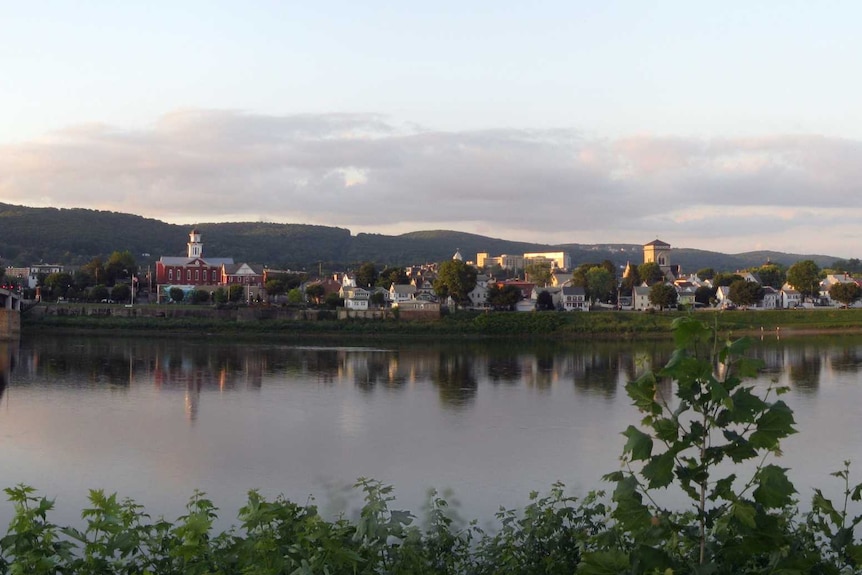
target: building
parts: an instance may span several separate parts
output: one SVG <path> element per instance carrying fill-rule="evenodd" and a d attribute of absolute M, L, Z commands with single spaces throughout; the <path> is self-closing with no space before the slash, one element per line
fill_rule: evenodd
<path fill-rule="evenodd" d="M 567 270 L 571 269 L 571 256 L 566 252 L 558 251 L 560 252 L 527 253 L 523 255 L 526 264 L 537 262 L 547 261 L 551 262 L 552 269 L 562 269 Z"/>
<path fill-rule="evenodd" d="M 179 288 L 187 293 L 200 289 L 213 292 L 218 286 L 227 288 L 233 285 L 244 285 L 248 290 L 248 297 L 257 296 L 264 280 L 264 269 L 247 264 L 235 264 L 233 258 L 227 257 L 210 258 L 204 256 L 202 236 L 196 228 L 189 233 L 189 240 L 187 244 L 187 253 L 185 257 L 162 256 L 156 263 L 155 278 L 158 300 L 170 297 L 169 293 L 172 288 Z"/>
<path fill-rule="evenodd" d="M 672 282 L 680 276 L 681 271 L 678 265 L 672 265 L 670 257 L 671 249 L 670 244 L 657 239 L 643 246 L 643 253 L 644 263 L 653 263 L 657 264 L 663 273 L 667 281 Z"/>

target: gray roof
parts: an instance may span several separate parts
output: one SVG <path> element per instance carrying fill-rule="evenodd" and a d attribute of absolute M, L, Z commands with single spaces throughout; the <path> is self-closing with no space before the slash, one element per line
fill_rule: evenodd
<path fill-rule="evenodd" d="M 192 262 L 200 260 L 206 265 L 211 266 L 233 265 L 233 258 L 205 258 L 195 257 L 191 258 L 187 257 L 180 257 L 162 256 L 159 261 L 164 265 L 181 266 L 190 265 Z"/>

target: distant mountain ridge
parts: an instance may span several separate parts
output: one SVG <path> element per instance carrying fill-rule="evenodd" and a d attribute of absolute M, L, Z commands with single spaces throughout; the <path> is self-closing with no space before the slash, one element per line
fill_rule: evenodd
<path fill-rule="evenodd" d="M 568 251 L 574 265 L 608 259 L 620 266 L 642 263 L 642 246 L 635 244 L 571 244 L 553 245 L 514 241 L 461 232 L 444 230 L 417 231 L 394 236 L 364 233 L 353 236 L 348 229 L 320 225 L 234 222 L 194 224 L 202 234 L 205 256 L 233 257 L 237 261 L 263 264 L 273 268 L 309 269 L 349 269 L 366 260 L 383 265 L 407 265 L 442 261 L 451 258 L 457 248 L 466 260 L 474 260 L 478 252 L 487 252 L 492 256 L 548 251 Z M 163 255 L 184 255 L 191 226 L 170 224 L 158 220 L 125 213 L 84 209 L 33 208 L 0 203 L 0 257 L 4 266 L 40 263 L 84 264 L 96 257 L 106 258 L 114 251 L 130 251 L 142 267 L 150 264 Z M 763 251 L 731 254 L 675 247 L 670 258 L 688 274 L 705 267 L 728 271 L 758 266 L 768 261 L 788 265 L 803 259 L 813 259 L 820 267 L 827 267 L 840 257 Z"/>

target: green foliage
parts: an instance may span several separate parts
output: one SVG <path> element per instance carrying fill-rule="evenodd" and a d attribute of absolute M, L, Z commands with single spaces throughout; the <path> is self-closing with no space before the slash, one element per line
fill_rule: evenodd
<path fill-rule="evenodd" d="M 839 282 L 830 286 L 829 291 L 829 295 L 831 299 L 839 302 L 845 305 L 849 305 L 860 299 L 862 296 L 862 289 L 854 282 Z"/>
<path fill-rule="evenodd" d="M 659 265 L 654 262 L 648 262 L 638 266 L 638 275 L 644 283 L 650 286 L 664 281 L 665 277 Z"/>
<path fill-rule="evenodd" d="M 649 295 L 649 300 L 652 305 L 658 306 L 660 310 L 675 306 L 678 298 L 678 295 L 675 288 L 670 285 L 662 283 L 657 283 L 650 288 Z"/>
<path fill-rule="evenodd" d="M 552 277 L 552 265 L 550 261 L 542 260 L 532 262 L 525 266 L 526 280 L 542 287 L 549 285 Z"/>
<path fill-rule="evenodd" d="M 542 291 L 538 293 L 536 303 L 536 309 L 539 311 L 551 311 L 555 309 L 555 307 L 552 295 L 547 291 Z"/>
<path fill-rule="evenodd" d="M 740 279 L 730 283 L 728 295 L 731 301 L 740 306 L 751 306 L 762 300 L 764 295 L 764 289 L 757 283 Z"/>
<path fill-rule="evenodd" d="M 246 289 L 243 285 L 234 284 L 236 285 L 231 285 L 228 289 L 228 301 L 236 303 L 243 301 L 245 295 Z"/>
<path fill-rule="evenodd" d="M 631 425 L 624 431 L 623 470 L 605 477 L 616 483 L 612 515 L 625 536 L 630 565 L 640 562 L 639 572 L 742 573 L 758 565 L 776 571 L 796 568 L 817 553 L 796 540 L 791 521 L 796 490 L 781 467 L 766 463 L 767 456 L 780 456 L 780 441 L 795 432 L 792 412 L 782 400 L 770 400 L 770 395 L 783 393 L 783 388 L 770 389 L 762 399 L 751 386 L 743 385 L 743 378 L 755 375 L 760 364 L 743 356 L 749 344 L 747 340 L 728 341 L 719 347 L 714 330 L 689 316 L 674 320 L 675 352 L 667 364 L 656 373 L 649 372 L 626 386 L 627 392 L 643 416 L 639 426 Z M 653 494 L 672 485 L 691 501 L 691 512 L 680 513 L 661 507 Z M 749 479 L 740 478 L 734 465 L 751 461 Z M 662 380 L 674 381 L 676 398 L 667 397 Z M 773 552 L 798 546 L 795 556 Z"/>
<path fill-rule="evenodd" d="M 304 302 L 304 296 L 302 292 L 299 288 L 294 288 L 289 291 L 287 295 L 288 302 L 292 304 L 299 304 Z"/>
<path fill-rule="evenodd" d="M 211 295 L 209 291 L 203 290 L 195 290 L 192 294 L 192 303 L 199 304 L 206 304 L 210 302 Z"/>
<path fill-rule="evenodd" d="M 357 270 L 355 278 L 357 286 L 367 289 L 374 286 L 377 281 L 378 276 L 378 272 L 373 262 L 364 262 Z"/>
<path fill-rule="evenodd" d="M 521 290 L 517 286 L 509 284 L 491 284 L 488 289 L 488 296 L 487 301 L 495 310 L 512 310 L 517 302 L 523 298 Z"/>
<path fill-rule="evenodd" d="M 614 276 L 603 266 L 596 266 L 586 271 L 586 287 L 587 297 L 593 301 L 605 301 L 610 298 L 615 287 L 615 283 Z"/>
<path fill-rule="evenodd" d="M 172 287 L 169 291 L 169 296 L 173 302 L 182 302 L 185 296 L 184 291 L 180 288 L 176 287 Z"/>
<path fill-rule="evenodd" d="M 707 268 L 702 268 L 697 271 L 696 274 L 701 280 L 710 280 L 714 278 L 716 273 L 714 269 L 710 267 L 705 267 Z"/>
<path fill-rule="evenodd" d="M 120 303 L 129 303 L 131 298 L 131 289 L 128 285 L 124 284 L 120 284 L 114 286 L 111 291 L 111 297 L 115 302 Z"/>
<path fill-rule="evenodd" d="M 442 299 L 450 297 L 458 304 L 465 303 L 468 299 L 468 294 L 472 291 L 476 284 L 477 278 L 477 273 L 475 268 L 459 260 L 448 260 L 439 264 L 438 271 L 438 275 L 434 282 L 433 287 L 436 294 Z"/>
<path fill-rule="evenodd" d="M 819 284 L 821 279 L 821 271 L 818 265 L 812 260 L 802 260 L 792 265 L 787 271 L 787 282 L 797 290 L 805 298 L 810 298 L 819 294 Z"/>

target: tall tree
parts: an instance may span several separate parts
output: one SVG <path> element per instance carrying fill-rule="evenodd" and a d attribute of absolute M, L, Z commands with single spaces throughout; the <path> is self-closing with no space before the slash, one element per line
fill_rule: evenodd
<path fill-rule="evenodd" d="M 604 301 L 613 296 L 610 291 L 614 290 L 614 279 L 611 273 L 603 266 L 596 266 L 586 272 L 587 287 L 586 292 L 590 300 L 595 301 Z"/>
<path fill-rule="evenodd" d="M 713 279 L 713 286 L 716 287 L 729 286 L 736 281 L 745 279 L 740 275 L 735 273 L 726 272 L 722 272 L 715 275 Z"/>
<path fill-rule="evenodd" d="M 837 301 L 846 306 L 850 305 L 862 297 L 862 288 L 854 282 L 838 282 L 829 287 L 829 295 L 831 299 Z"/>
<path fill-rule="evenodd" d="M 525 273 L 527 280 L 539 286 L 545 287 L 550 283 L 552 275 L 551 262 L 549 261 L 536 261 L 529 264 L 525 267 Z"/>
<path fill-rule="evenodd" d="M 751 271 L 757 274 L 761 281 L 761 285 L 768 286 L 779 289 L 783 286 L 786 280 L 786 272 L 783 266 L 769 263 L 771 264 L 765 264 L 757 268 L 753 268 Z"/>
<path fill-rule="evenodd" d="M 488 302 L 494 309 L 501 310 L 512 310 L 517 302 L 522 299 L 522 292 L 517 286 L 509 284 L 492 284 L 488 290 Z"/>
<path fill-rule="evenodd" d="M 356 286 L 367 289 L 375 284 L 377 280 L 378 272 L 373 262 L 364 262 L 359 268 L 356 273 Z"/>
<path fill-rule="evenodd" d="M 646 282 L 650 286 L 665 280 L 664 274 L 658 264 L 654 262 L 648 262 L 638 266 L 638 273 L 641 279 Z"/>
<path fill-rule="evenodd" d="M 447 260 L 439 265 L 438 270 L 438 275 L 433 284 L 434 291 L 441 298 L 451 297 L 458 305 L 467 301 L 468 295 L 476 285 L 477 277 L 476 269 L 460 260 Z"/>
<path fill-rule="evenodd" d="M 404 268 L 402 267 L 386 267 L 379 274 L 376 283 L 377 286 L 389 289 L 392 284 L 401 284 L 401 285 L 409 283 L 409 279 Z"/>
<path fill-rule="evenodd" d="M 764 288 L 755 282 L 739 279 L 730 284 L 728 295 L 731 301 L 740 306 L 752 306 L 763 299 L 764 292 Z"/>
<path fill-rule="evenodd" d="M 707 268 L 702 268 L 695 273 L 701 280 L 709 280 L 714 278 L 716 274 L 715 270 L 710 267 L 705 267 Z"/>
<path fill-rule="evenodd" d="M 802 260 L 792 265 L 787 271 L 787 282 L 805 298 L 811 298 L 819 294 L 821 275 L 819 266 L 812 260 Z"/>
<path fill-rule="evenodd" d="M 676 305 L 678 296 L 676 289 L 672 286 L 664 283 L 657 283 L 651 287 L 649 294 L 649 300 L 652 305 L 658 306 L 660 310 Z"/>

